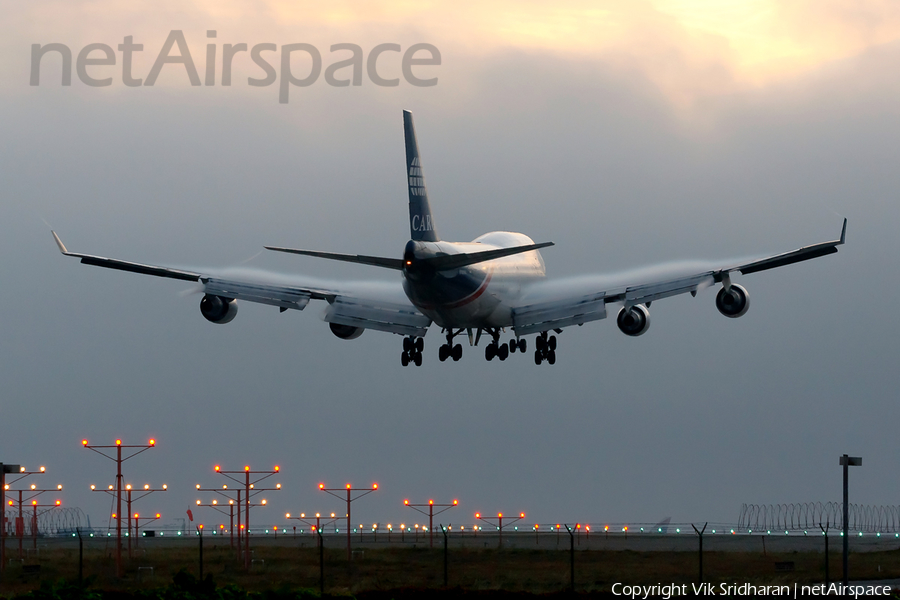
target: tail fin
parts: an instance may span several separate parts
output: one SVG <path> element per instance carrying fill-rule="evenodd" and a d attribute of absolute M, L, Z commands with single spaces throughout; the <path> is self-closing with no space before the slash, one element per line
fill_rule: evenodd
<path fill-rule="evenodd" d="M 410 229 L 411 240 L 435 242 L 440 240 L 430 209 L 421 161 L 419 154 L 412 115 L 410 111 L 404 110 L 403 114 L 408 182 Z"/>

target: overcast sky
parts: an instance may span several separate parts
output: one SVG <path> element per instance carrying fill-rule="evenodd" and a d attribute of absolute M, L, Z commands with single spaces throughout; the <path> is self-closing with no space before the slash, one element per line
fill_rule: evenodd
<path fill-rule="evenodd" d="M 41 485 L 65 484 L 62 501 L 87 511 L 94 525 L 106 525 L 111 501 L 87 487 L 114 483 L 114 464 L 80 447 L 83 437 L 97 444 L 158 442 L 156 448 L 125 464 L 128 483 L 169 484 L 168 494 L 143 500 L 136 510 L 174 523 L 198 497 L 193 488 L 225 484 L 212 468 L 281 468 L 282 489 L 251 520 L 281 526 L 284 513 L 344 511 L 316 485 L 381 486 L 352 509 L 361 523 L 415 521 L 401 501 L 461 501 L 446 520 L 470 525 L 474 512 L 527 512 L 527 522 L 737 521 L 742 503 L 841 501 L 840 453 L 865 458 L 851 476 L 851 502 L 900 505 L 897 477 L 900 323 L 896 315 L 900 168 L 900 11 L 889 1 L 780 2 L 771 1 L 521 2 L 471 3 L 216 1 L 138 3 L 4 0 L 0 39 L 0 218 L 1 462 L 48 467 Z M 205 322 L 189 284 L 85 266 L 56 252 L 46 220 L 73 251 L 200 270 L 236 266 L 340 280 L 400 281 L 388 271 L 260 252 L 265 244 L 398 257 L 408 237 L 401 109 L 412 109 L 435 219 L 443 239 L 465 241 L 492 230 L 518 231 L 557 245 L 542 252 L 550 278 L 613 272 L 679 259 L 723 260 L 784 251 L 838 237 L 843 216 L 849 219 L 847 242 L 835 256 L 740 278 L 752 297 L 748 315 L 733 321 L 715 311 L 713 290 L 653 303 L 650 332 L 634 340 L 619 333 L 612 318 L 563 332 L 556 366 L 535 366 L 530 354 L 486 363 L 481 349 L 465 349 L 461 362 L 438 363 L 439 329 L 429 331 L 422 368 L 400 367 L 401 337 L 375 332 L 347 342 L 332 336 L 315 301 L 302 313 L 245 303 L 227 327 Z M 415 68 L 438 85 L 414 88 L 400 76 L 400 53 L 385 52 L 377 65 L 383 78 L 401 77 L 400 85 L 332 87 L 321 78 L 278 102 L 279 85 L 251 87 L 246 78 L 264 76 L 245 53 L 235 58 L 233 85 L 191 86 L 184 66 L 167 64 L 153 87 L 124 85 L 119 45 L 127 35 L 145 48 L 134 56 L 133 77 L 145 78 L 171 30 L 182 30 L 202 79 L 207 43 L 228 44 L 313 44 L 326 67 L 347 55 L 330 52 L 333 43 L 356 43 L 367 53 L 379 43 L 434 44 L 442 64 Z M 45 56 L 39 86 L 29 86 L 32 44 L 65 43 L 76 57 L 87 44 L 104 43 L 115 49 L 116 66 L 89 66 L 92 77 L 113 77 L 109 87 L 61 83 L 58 53 Z M 299 78 L 310 66 L 299 58 L 292 65 Z M 278 51 L 266 56 L 280 70 Z"/>

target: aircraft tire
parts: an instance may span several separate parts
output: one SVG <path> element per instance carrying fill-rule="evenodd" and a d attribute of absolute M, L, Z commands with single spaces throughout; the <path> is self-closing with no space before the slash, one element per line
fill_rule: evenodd
<path fill-rule="evenodd" d="M 439 358 L 440 362 L 445 362 L 448 357 L 450 350 L 449 346 L 445 344 L 439 347 Z"/>
<path fill-rule="evenodd" d="M 540 352 L 544 350 L 546 346 L 546 342 L 542 336 L 538 336 L 536 339 L 536 351 Z"/>
<path fill-rule="evenodd" d="M 536 365 L 540 365 L 542 361 L 543 358 L 540 351 L 539 350 L 535 350 L 534 355 L 534 360 Z"/>
<path fill-rule="evenodd" d="M 406 366 L 408 366 L 409 362 L 409 356 L 407 352 L 403 352 L 401 355 L 401 365 L 405 367 Z"/>
<path fill-rule="evenodd" d="M 515 339 L 511 339 L 509 342 L 509 352 L 511 353 L 515 353 L 517 349 L 517 343 Z"/>
<path fill-rule="evenodd" d="M 418 353 L 421 353 L 424 349 L 424 339 L 420 337 L 421 338 L 416 338 L 415 343 L 414 341 L 415 349 Z"/>
<path fill-rule="evenodd" d="M 411 349 L 411 342 L 410 338 L 404 336 L 403 341 L 403 351 L 408 353 Z"/>
<path fill-rule="evenodd" d="M 494 357 L 496 352 L 496 348 L 492 342 L 485 347 L 485 357 L 487 361 L 491 361 Z"/>
<path fill-rule="evenodd" d="M 556 355 L 555 350 L 551 349 L 548 353 L 547 358 L 548 362 L 550 365 L 554 365 L 556 361 Z"/>
<path fill-rule="evenodd" d="M 414 355 L 414 362 L 417 367 L 422 365 L 422 360 L 423 358 L 422 353 L 417 351 Z"/>
<path fill-rule="evenodd" d="M 498 357 L 501 361 L 505 361 L 508 357 L 510 352 L 509 347 L 505 343 L 499 346 L 497 353 Z"/>
<path fill-rule="evenodd" d="M 557 341 L 556 336 L 550 336 L 548 343 L 549 347 L 550 350 L 554 352 L 557 347 Z"/>
<path fill-rule="evenodd" d="M 460 344 L 456 344 L 453 348 L 451 354 L 452 358 L 455 362 L 460 360 L 462 356 L 462 347 Z"/>
<path fill-rule="evenodd" d="M 521 338 L 518 342 L 518 349 L 520 353 L 526 353 L 527 349 L 527 343 L 525 338 Z"/>

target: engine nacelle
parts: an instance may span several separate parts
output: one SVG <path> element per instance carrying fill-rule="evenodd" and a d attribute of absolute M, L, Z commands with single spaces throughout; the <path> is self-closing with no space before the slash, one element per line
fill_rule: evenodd
<path fill-rule="evenodd" d="M 731 284 L 729 292 L 724 287 L 719 291 L 716 297 L 716 306 L 720 313 L 725 316 L 731 318 L 737 318 L 743 316 L 749 310 L 749 295 L 746 289 L 739 285 Z"/>
<path fill-rule="evenodd" d="M 238 307 L 235 299 L 206 294 L 201 300 L 200 305 L 200 309 L 203 316 L 210 322 L 220 324 L 225 324 L 231 322 L 235 317 L 237 313 Z"/>
<path fill-rule="evenodd" d="M 625 334 L 634 337 L 640 336 L 646 332 L 650 324 L 650 316 L 649 311 L 646 306 L 639 304 L 629 309 L 622 308 L 618 314 L 617 321 L 618 328 Z"/>
<path fill-rule="evenodd" d="M 341 339 L 348 340 L 356 339 L 361 336 L 365 329 L 361 327 L 357 327 L 334 323 L 333 322 L 328 324 L 334 335 Z"/>

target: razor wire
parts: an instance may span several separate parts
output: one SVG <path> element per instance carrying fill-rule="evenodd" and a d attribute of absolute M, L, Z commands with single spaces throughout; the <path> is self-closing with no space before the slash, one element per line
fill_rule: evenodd
<path fill-rule="evenodd" d="M 834 529 L 843 529 L 843 504 L 838 502 L 808 502 L 806 503 L 774 504 L 742 504 L 738 525 L 741 529 L 756 530 L 801 530 L 818 529 L 820 525 Z M 848 530 L 859 532 L 900 532 L 900 506 L 882 505 L 863 505 L 850 503 L 848 507 Z"/>

